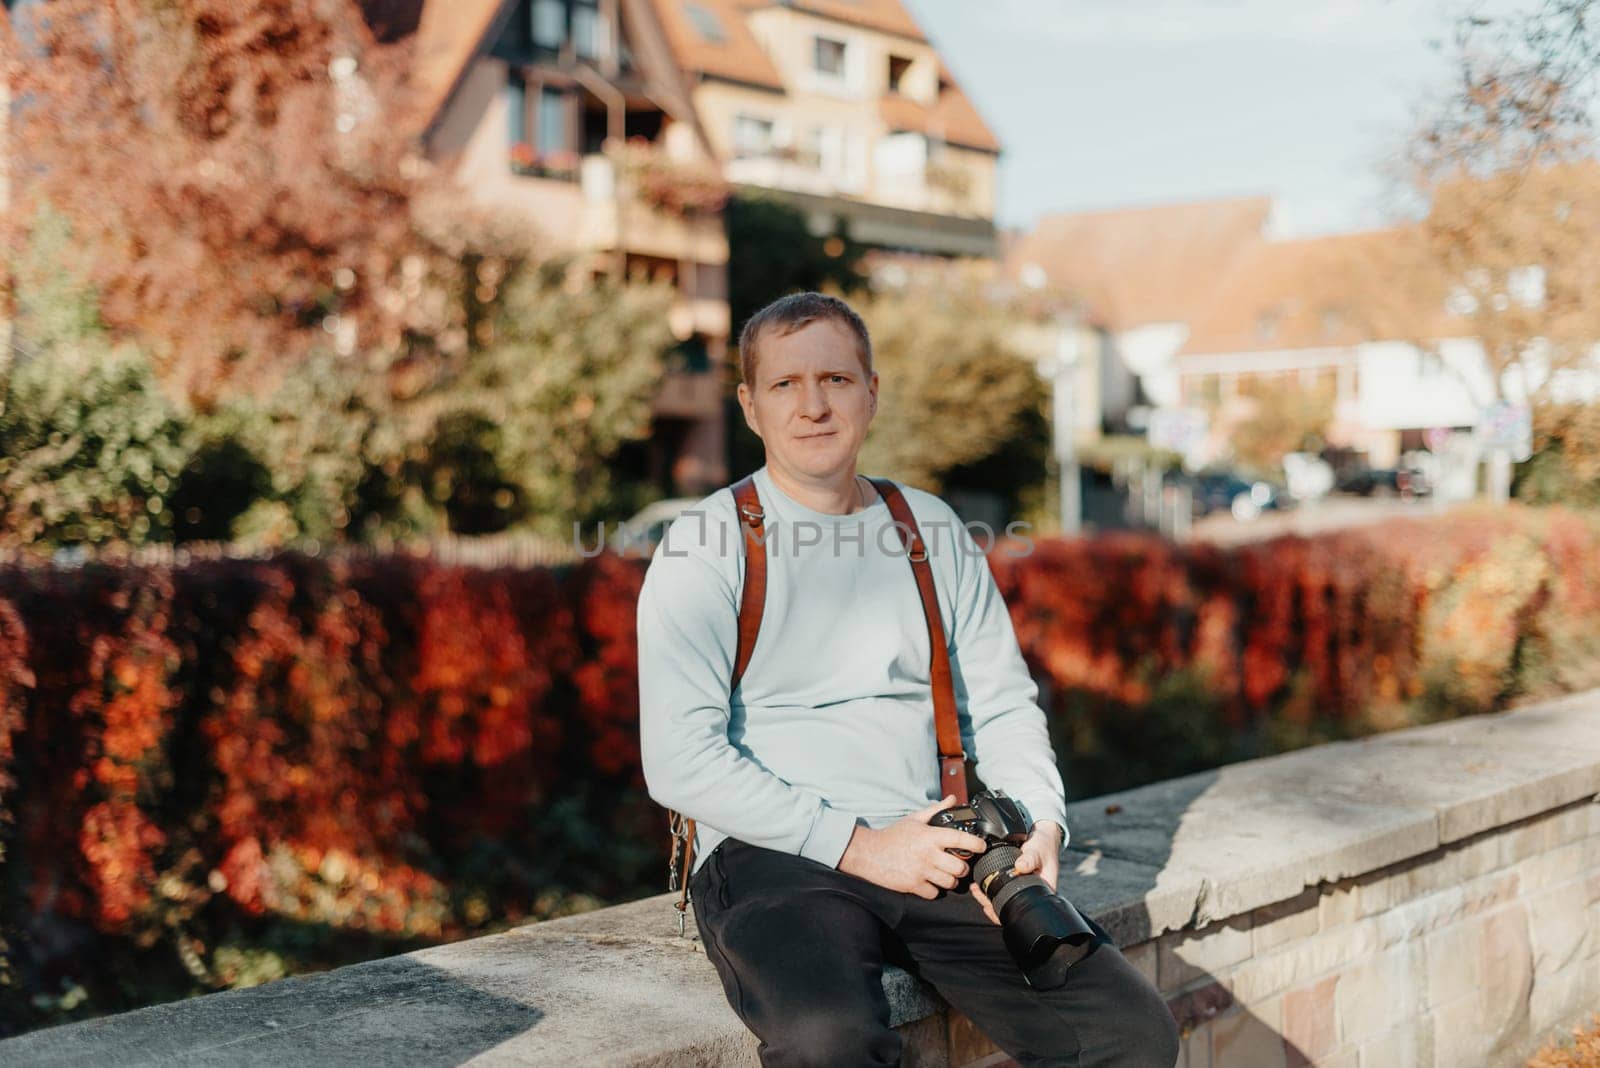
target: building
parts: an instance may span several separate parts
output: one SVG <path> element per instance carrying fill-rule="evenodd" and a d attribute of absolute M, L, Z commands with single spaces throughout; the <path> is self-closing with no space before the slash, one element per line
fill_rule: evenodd
<path fill-rule="evenodd" d="M 903 252 L 908 260 L 996 256 L 995 181 L 1000 144 L 920 28 L 898 0 L 652 0 L 711 146 L 731 183 L 785 200 L 805 212 L 813 232 L 823 236 L 845 226 L 853 239 L 881 250 L 880 263 Z"/>
<path fill-rule="evenodd" d="M 1496 397 L 1522 400 L 1521 378 L 1508 373 L 1497 383 L 1465 291 L 1441 287 L 1435 269 L 1419 264 L 1419 233 L 1415 225 L 1295 240 L 1282 238 L 1278 212 L 1270 198 L 1254 197 L 1049 216 L 1014 244 L 1004 262 L 1007 275 L 1054 296 L 1081 320 L 1100 324 L 1107 337 L 1100 410 L 1104 425 L 1139 430 L 1141 411 L 1204 409 L 1210 416 L 1209 433 L 1188 451 L 1188 461 L 1199 465 L 1226 455 L 1229 429 L 1256 411 L 1256 397 L 1273 383 L 1292 382 L 1295 390 L 1326 392 L 1333 412 L 1324 434 L 1328 444 L 1362 453 L 1373 466 L 1390 466 L 1407 450 L 1423 448 L 1429 432 L 1453 432 L 1458 445 Z M 1554 394 L 1569 400 L 1600 397 L 1600 369 L 1563 371 Z M 1508 298 L 1511 304 L 1537 310 L 1542 299 L 1543 267 L 1529 265 Z M 1129 389 L 1118 389 L 1119 374 L 1131 378 Z"/>
<path fill-rule="evenodd" d="M 467 196 L 530 219 L 553 247 L 580 255 L 581 270 L 638 273 L 671 280 L 679 292 L 670 319 L 681 344 L 653 402 L 653 424 L 645 472 L 670 492 L 693 496 L 727 482 L 723 397 L 729 322 L 726 270 L 728 247 L 720 215 L 663 195 L 682 188 L 687 198 L 717 167 L 651 0 L 418 0 L 385 4 L 368 0 L 368 19 L 380 41 L 410 41 L 411 82 L 417 95 L 416 122 L 425 157 L 452 175 Z"/>
<path fill-rule="evenodd" d="M 1191 323 L 1205 312 L 1210 286 L 1237 258 L 1275 233 L 1278 223 L 1270 198 L 1251 197 L 1049 215 L 1007 243 L 1001 271 L 1011 283 L 1054 311 L 1060 328 L 1084 336 L 1077 348 L 1094 362 L 1083 385 L 1094 390 L 1097 427 L 1110 434 L 1142 430 L 1141 411 L 1178 404 L 1180 388 L 1174 358 L 1185 342 Z"/>

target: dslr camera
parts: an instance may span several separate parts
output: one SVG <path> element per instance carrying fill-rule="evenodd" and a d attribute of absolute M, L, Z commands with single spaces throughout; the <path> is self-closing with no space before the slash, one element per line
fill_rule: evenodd
<path fill-rule="evenodd" d="M 931 826 L 954 828 L 984 838 L 989 847 L 970 867 L 970 878 L 990 900 L 1001 923 L 1005 945 L 1032 988 L 1051 989 L 1065 984 L 1069 968 L 1094 951 L 1098 943 L 1094 932 L 1080 912 L 1036 874 L 1017 874 L 1013 868 L 1034 825 L 1023 807 L 1000 790 L 985 790 L 974 795 L 966 805 L 958 805 L 933 814 Z M 970 850 L 949 849 L 953 855 L 971 860 Z"/>

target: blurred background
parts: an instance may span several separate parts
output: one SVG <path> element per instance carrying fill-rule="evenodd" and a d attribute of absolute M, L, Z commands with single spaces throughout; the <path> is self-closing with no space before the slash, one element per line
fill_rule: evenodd
<path fill-rule="evenodd" d="M 667 835 L 638 773 L 633 604 L 653 540 L 679 511 L 764 462 L 736 404 L 738 328 L 765 302 L 802 288 L 843 294 L 871 328 L 883 398 L 859 468 L 940 493 L 971 523 L 1028 523 L 1031 553 L 991 555 L 1075 799 L 1299 746 L 1488 710 L 1600 683 L 1600 163 L 1594 156 L 1600 21 L 1588 0 L 1341 0 L 1300 11 L 1256 0 L 1057 4 L 944 0 L 8 0 L 0 21 L 0 890 L 0 1035 L 387 954 L 658 892 Z"/>

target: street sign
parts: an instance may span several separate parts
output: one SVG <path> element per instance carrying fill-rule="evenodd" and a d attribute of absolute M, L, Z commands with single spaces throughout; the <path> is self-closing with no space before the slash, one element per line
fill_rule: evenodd
<path fill-rule="evenodd" d="M 1503 400 L 1496 400 L 1482 409 L 1473 437 L 1484 451 L 1505 451 L 1510 453 L 1513 462 L 1525 462 L 1532 454 L 1531 409 L 1528 404 L 1516 404 Z"/>
<path fill-rule="evenodd" d="M 1155 408 L 1150 411 L 1147 432 L 1147 440 L 1151 446 L 1186 455 L 1203 441 L 1208 432 L 1208 415 L 1202 408 Z"/>

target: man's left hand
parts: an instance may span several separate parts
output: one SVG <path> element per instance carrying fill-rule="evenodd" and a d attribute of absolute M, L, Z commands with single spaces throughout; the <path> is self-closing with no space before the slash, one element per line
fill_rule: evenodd
<path fill-rule="evenodd" d="M 1054 891 L 1057 887 L 1060 851 L 1064 836 L 1064 830 L 1053 821 L 1038 821 L 1035 825 L 1028 839 L 1021 848 L 1021 854 L 1014 866 L 1014 871 L 1019 875 L 1035 873 Z M 993 923 L 1000 923 L 989 899 L 973 881 L 969 890 Z"/>

